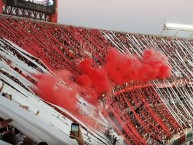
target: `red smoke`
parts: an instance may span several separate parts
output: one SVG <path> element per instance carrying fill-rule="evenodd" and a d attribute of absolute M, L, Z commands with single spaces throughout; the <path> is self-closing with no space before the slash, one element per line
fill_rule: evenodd
<path fill-rule="evenodd" d="M 171 72 L 171 68 L 167 65 L 167 59 L 163 57 L 160 53 L 154 50 L 153 49 L 144 51 L 144 52 L 141 59 L 137 57 L 132 58 L 128 58 L 128 56 L 126 55 L 121 54 L 121 53 L 114 49 L 110 49 L 110 50 L 106 58 L 106 62 L 104 66 L 108 76 L 111 80 L 117 84 L 121 85 L 132 80 L 145 82 L 156 79 L 164 79 L 170 76 Z"/>
<path fill-rule="evenodd" d="M 144 64 L 148 65 L 151 71 L 151 76 L 150 74 L 149 80 L 152 80 L 157 78 L 162 79 L 164 79 L 170 77 L 171 73 L 171 69 L 169 65 L 168 64 L 167 58 L 161 55 L 159 52 L 152 49 L 144 51 L 143 58 L 143 60 Z"/>
<path fill-rule="evenodd" d="M 86 59 L 80 63 L 78 67 L 79 71 L 80 71 L 81 75 L 76 78 L 76 82 L 84 88 L 88 90 L 93 89 L 98 93 L 100 94 L 102 93 L 109 92 L 111 90 L 111 86 L 109 81 L 107 75 L 106 71 L 102 68 L 96 68 L 92 67 L 92 60 L 90 59 Z"/>
<path fill-rule="evenodd" d="M 164 57 L 158 52 L 154 50 L 153 49 L 144 51 L 144 52 L 141 58 L 136 57 L 130 58 L 126 55 L 124 55 L 119 52 L 115 49 L 110 49 L 108 54 L 105 59 L 106 63 L 100 68 L 94 68 L 91 66 L 92 62 L 92 60 L 88 59 L 85 60 L 80 63 L 78 68 L 81 74 L 81 75 L 77 77 L 77 80 L 78 84 L 85 88 L 93 88 L 99 92 L 100 93 L 104 92 L 108 92 L 111 87 L 110 82 L 114 82 L 115 84 L 122 85 L 127 82 L 134 80 L 134 81 L 138 81 L 145 82 L 156 79 L 164 79 L 170 76 L 171 72 L 171 68 L 169 67 L 167 63 L 167 59 Z"/>
<path fill-rule="evenodd" d="M 75 111 L 76 109 L 77 98 L 76 97 L 76 92 L 69 88 L 64 85 L 60 84 L 56 78 L 48 74 L 41 74 L 39 75 L 35 75 L 38 79 L 37 86 L 38 90 L 36 91 L 41 98 L 44 99 L 44 100 L 57 105 L 61 107 L 69 110 L 70 111 Z"/>

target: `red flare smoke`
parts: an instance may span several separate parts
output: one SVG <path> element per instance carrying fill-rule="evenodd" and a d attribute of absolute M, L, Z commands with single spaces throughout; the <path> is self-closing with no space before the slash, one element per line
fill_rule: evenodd
<path fill-rule="evenodd" d="M 100 94 L 105 92 L 109 92 L 111 87 L 110 83 L 108 79 L 107 74 L 104 69 L 100 68 L 95 68 L 91 66 L 92 62 L 92 60 L 88 59 L 86 59 L 80 63 L 78 67 L 81 74 L 81 75 L 76 78 L 76 82 L 80 85 L 86 89 L 94 89 L 96 91 Z"/>
<path fill-rule="evenodd" d="M 92 61 L 91 59 L 87 59 L 81 62 L 78 67 L 81 74 L 81 75 L 77 77 L 76 82 L 80 85 L 86 89 L 91 89 L 89 88 L 95 89 L 98 93 L 109 92 L 112 87 L 111 87 L 110 83 L 112 80 L 115 84 L 122 85 L 127 82 L 134 80 L 134 81 L 138 81 L 145 82 L 156 79 L 164 79 L 170 76 L 171 72 L 171 68 L 167 65 L 167 59 L 164 57 L 158 52 L 152 49 L 144 51 L 144 52 L 141 59 L 137 57 L 130 58 L 126 55 L 124 55 L 119 52 L 115 49 L 110 49 L 108 54 L 106 58 L 106 63 L 100 68 L 96 68 L 92 67 Z"/>
<path fill-rule="evenodd" d="M 38 77 L 37 88 L 38 88 L 37 92 L 40 96 L 44 100 L 57 105 L 61 107 L 69 110 L 70 111 L 75 111 L 76 109 L 77 98 L 76 97 L 76 92 L 69 88 L 61 84 L 59 84 L 56 78 L 48 74 L 43 74 L 39 75 L 35 75 L 37 79 Z"/>
<path fill-rule="evenodd" d="M 145 82 L 156 79 L 164 79 L 170 76 L 171 72 L 171 68 L 167 65 L 167 59 L 161 55 L 161 54 L 154 50 L 148 50 L 144 51 L 144 53 L 141 59 L 137 57 L 132 58 L 128 58 L 128 56 L 122 54 L 116 50 L 115 49 L 111 49 L 108 54 L 106 58 L 106 62 L 104 66 L 108 76 L 111 80 L 117 84 L 121 85 L 132 80 Z"/>

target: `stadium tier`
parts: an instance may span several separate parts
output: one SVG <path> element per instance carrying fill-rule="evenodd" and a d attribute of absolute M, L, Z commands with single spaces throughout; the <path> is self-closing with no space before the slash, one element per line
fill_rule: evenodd
<path fill-rule="evenodd" d="M 81 125 L 85 138 L 87 144 L 114 144 L 113 136 L 117 137 L 117 144 L 139 145 L 152 144 L 171 144 L 180 145 L 193 138 L 192 130 L 193 120 L 193 90 L 192 86 L 193 52 L 193 41 L 189 39 L 127 33 L 87 28 L 63 25 L 23 18 L 12 17 L 5 15 L 0 15 L 0 64 L 1 74 L 0 81 L 6 83 L 6 90 L 13 94 L 12 98 L 2 98 L 11 109 L 7 110 L 12 117 L 19 121 L 17 117 L 19 115 L 22 121 L 33 124 L 34 126 L 25 127 L 22 131 L 37 141 L 46 141 L 51 144 L 58 143 L 71 144 L 75 143 L 67 136 L 70 129 L 70 122 L 77 121 Z M 128 82 L 118 83 L 111 81 L 113 87 L 110 92 L 100 92 L 99 90 L 81 89 L 76 86 L 76 97 L 78 98 L 79 112 L 73 110 L 69 107 L 45 99 L 34 90 L 38 88 L 38 78 L 35 74 L 41 74 L 46 73 L 60 80 L 58 86 L 62 85 L 73 90 L 75 85 L 70 85 L 76 82 L 76 77 L 82 73 L 79 68 L 82 61 L 88 59 L 92 59 L 92 67 L 99 69 L 106 65 L 109 52 L 112 48 L 116 49 L 121 55 L 130 58 L 137 58 L 142 59 L 144 50 L 152 49 L 161 52 L 161 59 L 168 59 L 168 63 L 171 68 L 171 74 L 169 78 L 160 78 L 156 76 L 147 81 L 143 81 L 131 75 Z M 61 73 L 57 72 L 63 70 L 70 72 L 71 79 L 67 81 L 61 77 Z M 34 117 L 39 115 L 45 125 L 40 127 L 40 132 L 34 121 L 38 121 L 38 118 Z M 45 133 L 49 135 L 40 137 L 31 131 L 36 131 L 40 134 Z M 23 123 L 15 122 L 15 125 L 21 129 Z M 32 106 L 27 109 L 28 113 L 24 112 L 25 106 Z M 141 77 L 145 73 L 145 69 L 141 70 Z M 110 130 L 114 129 L 114 134 L 109 135 Z M 45 130 L 47 126 L 53 133 Z M 0 111 L 0 114 L 6 114 L 6 112 Z M 5 99 L 12 100 L 13 104 Z M 64 134 L 64 139 L 59 138 Z M 26 115 L 32 120 L 26 119 Z M 16 109 L 18 109 L 20 113 L 17 113 Z M 46 118 L 50 118 L 49 122 Z M 11 114 L 13 111 L 15 115 Z M 151 73 L 145 75 L 151 75 Z"/>

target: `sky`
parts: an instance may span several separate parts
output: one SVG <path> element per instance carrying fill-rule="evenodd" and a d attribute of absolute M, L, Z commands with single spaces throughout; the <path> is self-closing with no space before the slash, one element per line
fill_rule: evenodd
<path fill-rule="evenodd" d="M 186 24 L 193 25 L 193 0 L 59 0 L 58 11 L 59 15 L 58 18 L 59 18 L 58 22 L 62 24 L 67 24 L 71 25 L 103 29 L 135 33 L 152 34 L 159 35 L 162 31 L 164 22 L 169 22 L 173 23 Z M 167 33 L 172 34 L 176 31 L 167 31 L 163 32 L 167 35 Z M 189 33 L 185 33 L 185 35 L 189 35 Z M 180 34 L 184 35 L 183 33 Z"/>

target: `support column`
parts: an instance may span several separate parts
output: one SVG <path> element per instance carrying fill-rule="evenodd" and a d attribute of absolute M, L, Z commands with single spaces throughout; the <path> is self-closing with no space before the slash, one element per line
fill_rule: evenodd
<path fill-rule="evenodd" d="M 4 5 L 3 2 L 3 0 L 0 0 L 0 14 L 2 14 L 2 10 Z"/>
<path fill-rule="evenodd" d="M 50 22 L 57 23 L 58 21 L 58 0 L 55 0 L 55 14 L 53 14 L 49 15 L 49 20 Z"/>

